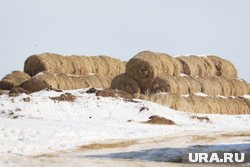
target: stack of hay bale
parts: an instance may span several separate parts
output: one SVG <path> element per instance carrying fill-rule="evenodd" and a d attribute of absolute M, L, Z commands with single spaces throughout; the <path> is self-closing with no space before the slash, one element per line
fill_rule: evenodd
<path fill-rule="evenodd" d="M 18 86 L 30 92 L 34 92 L 42 90 L 46 88 L 58 89 L 63 90 L 68 90 L 86 88 L 92 87 L 99 88 L 109 88 L 113 77 L 117 75 L 125 72 L 125 68 L 126 62 L 113 58 L 106 56 L 64 56 L 56 54 L 50 53 L 45 53 L 43 54 L 30 56 L 25 62 L 24 68 L 24 72 L 15 72 L 3 78 L 3 79 L 0 83 L 0 89 L 5 89 L 9 90 L 13 88 Z"/>
<path fill-rule="evenodd" d="M 117 76 L 112 80 L 111 88 L 126 91 L 132 94 L 137 94 L 138 97 L 165 105 L 176 110 L 200 113 L 229 114 L 250 114 L 249 105 L 248 100 L 241 97 L 246 94 L 250 94 L 250 86 L 246 81 L 238 79 L 237 71 L 234 65 L 229 61 L 213 55 L 199 57 L 193 55 L 187 56 L 173 57 L 167 54 L 161 53 L 156 53 L 149 51 L 144 51 L 139 53 L 131 59 L 129 61 L 126 66 L 126 72 Z"/>

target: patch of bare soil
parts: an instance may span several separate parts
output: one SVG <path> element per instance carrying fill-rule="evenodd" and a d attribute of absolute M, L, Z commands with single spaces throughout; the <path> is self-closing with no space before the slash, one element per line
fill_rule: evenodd
<path fill-rule="evenodd" d="M 76 98 L 76 96 L 75 96 L 70 93 L 66 93 L 59 96 L 55 97 L 50 97 L 51 100 L 58 101 L 63 101 L 74 102 L 74 101 Z"/>
<path fill-rule="evenodd" d="M 21 99 L 25 102 L 30 102 L 31 100 L 31 98 L 29 97 Z"/>
<path fill-rule="evenodd" d="M 132 95 L 124 91 L 117 90 L 107 89 L 103 89 L 105 90 L 101 90 L 96 92 L 96 96 L 109 97 L 114 97 L 116 98 L 120 97 L 127 100 L 132 100 Z"/>
<path fill-rule="evenodd" d="M 177 124 L 173 121 L 169 119 L 162 117 L 156 116 L 158 115 L 152 115 L 154 116 L 150 116 L 148 121 L 144 122 L 145 123 L 149 124 L 153 124 L 168 125 L 175 125 Z"/>
<path fill-rule="evenodd" d="M 202 122 L 205 122 L 203 121 L 207 122 L 211 122 L 209 118 L 206 116 L 201 117 L 203 116 L 193 116 L 190 118 L 198 120 Z"/>
<path fill-rule="evenodd" d="M 79 150 L 92 149 L 102 149 L 117 148 L 121 148 L 126 147 L 137 144 L 137 141 L 135 140 L 130 140 L 126 141 L 111 143 L 96 143 L 88 145 L 81 146 L 77 149 Z"/>
<path fill-rule="evenodd" d="M 96 93 L 98 90 L 94 88 L 91 88 L 87 90 L 86 93 L 91 94 Z"/>

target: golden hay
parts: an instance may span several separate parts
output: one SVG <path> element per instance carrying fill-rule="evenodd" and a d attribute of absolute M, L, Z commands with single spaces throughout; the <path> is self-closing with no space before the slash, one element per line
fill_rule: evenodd
<path fill-rule="evenodd" d="M 233 115 L 238 114 L 250 114 L 249 102 L 249 100 L 247 104 L 246 100 L 245 100 L 238 98 L 230 98 L 210 97 L 198 96 L 192 95 L 185 97 L 179 95 L 168 93 L 162 93 L 160 94 L 154 94 L 148 97 L 142 96 L 143 99 L 151 101 L 171 108 L 180 111 L 208 114 L 229 114 Z"/>
<path fill-rule="evenodd" d="M 201 87 L 201 92 L 211 96 L 222 95 L 223 95 L 223 90 L 221 82 L 215 77 L 209 77 L 205 78 L 196 78 L 196 79 L 199 83 Z"/>
<path fill-rule="evenodd" d="M 207 57 L 203 56 L 199 57 L 200 56 L 191 55 L 189 56 L 181 56 L 176 58 L 179 59 L 182 64 L 183 68 L 183 72 L 184 74 L 196 77 L 211 77 L 216 76 L 217 72 L 217 70 L 215 66 L 213 61 Z"/>
<path fill-rule="evenodd" d="M 237 79 L 232 79 L 231 81 L 230 79 L 231 89 L 231 96 L 241 96 L 246 94 L 250 94 L 249 85 L 246 81 Z"/>
<path fill-rule="evenodd" d="M 150 93 L 155 93 L 166 92 L 180 94 L 192 94 L 200 92 L 214 97 L 219 95 L 228 97 L 229 96 L 241 96 L 250 93 L 249 86 L 249 85 L 246 81 L 242 80 L 234 79 L 230 80 L 222 77 L 209 77 L 197 78 L 189 76 L 163 76 L 159 77 L 156 77 L 152 83 L 148 88 Z"/>
<path fill-rule="evenodd" d="M 149 51 L 144 51 L 139 53 L 131 59 L 129 61 L 126 66 L 126 73 L 136 80 L 142 90 L 142 92 L 146 92 L 148 85 L 152 83 L 152 82 L 157 76 L 164 75 L 171 75 L 171 76 L 180 74 L 182 71 L 181 63 L 178 63 L 178 61 L 173 59 L 174 58 L 166 54 L 160 53 L 156 53 Z"/>
<path fill-rule="evenodd" d="M 78 89 L 85 88 L 93 87 L 100 88 L 109 88 L 111 83 L 111 79 L 112 78 L 99 75 L 85 75 L 79 76 L 63 74 L 52 74 L 47 72 L 43 72 L 33 77 L 29 80 L 22 84 L 21 87 L 32 92 L 38 91 L 42 90 L 46 88 L 51 88 L 55 89 L 68 90 Z"/>
<path fill-rule="evenodd" d="M 121 74 L 117 76 L 112 80 L 111 84 L 111 88 L 115 90 L 116 89 L 123 91 L 125 91 L 131 94 L 138 93 L 142 92 L 141 91 L 141 90 L 137 82 L 127 74 L 126 73 L 122 73 L 124 74 Z"/>
<path fill-rule="evenodd" d="M 31 77 L 27 74 L 23 72 L 19 71 L 13 71 L 12 73 L 5 76 L 0 82 L 0 89 L 6 90 L 10 90 L 16 86 L 18 86 L 24 82 L 30 79 Z"/>
<path fill-rule="evenodd" d="M 62 56 L 57 54 L 49 53 L 45 53 L 43 54 L 30 56 L 25 62 L 24 71 L 32 76 L 44 71 L 60 74 L 58 73 L 71 74 L 80 75 L 95 74 L 114 77 L 115 76 L 124 72 L 125 70 L 125 66 L 126 62 L 113 58 L 106 56 L 71 56 Z"/>
<path fill-rule="evenodd" d="M 185 76 L 184 77 L 180 76 L 175 77 L 171 76 L 162 76 L 164 77 L 159 77 L 155 78 L 155 79 L 150 86 L 149 90 L 150 90 L 151 93 L 155 93 L 166 92 L 172 93 L 183 94 L 196 93 L 201 91 L 201 88 L 199 84 L 193 77 Z"/>
<path fill-rule="evenodd" d="M 229 61 L 225 59 L 223 59 L 217 56 L 213 56 L 211 55 L 207 57 L 212 60 L 217 70 L 217 76 L 220 76 L 231 79 L 237 78 L 237 71 L 234 65 Z"/>

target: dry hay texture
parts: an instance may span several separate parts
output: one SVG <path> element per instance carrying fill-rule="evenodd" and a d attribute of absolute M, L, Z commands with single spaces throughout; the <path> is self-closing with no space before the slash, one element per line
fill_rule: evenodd
<path fill-rule="evenodd" d="M 64 90 L 69 90 L 85 88 L 93 87 L 98 88 L 109 88 L 111 83 L 111 77 L 109 77 L 98 75 L 84 75 L 80 76 L 64 74 L 52 74 L 48 72 L 42 72 L 33 77 L 29 80 L 22 84 L 21 87 L 32 92 L 34 92 L 42 90 L 48 88 Z"/>
<path fill-rule="evenodd" d="M 31 77 L 27 74 L 23 72 L 19 71 L 13 71 L 12 73 L 5 76 L 0 82 L 0 89 L 6 90 L 10 90 L 16 86 L 18 86 L 24 82 L 30 79 Z"/>
<path fill-rule="evenodd" d="M 189 55 L 191 56 L 181 56 L 176 59 L 179 59 L 182 64 L 183 68 L 183 73 L 187 75 L 199 77 L 203 77 L 216 76 L 217 71 L 214 64 L 209 58 L 205 57 L 201 57 L 193 55 Z"/>
<path fill-rule="evenodd" d="M 182 65 L 179 60 L 166 54 L 162 53 L 156 53 L 149 51 L 144 51 L 139 53 L 131 59 L 129 61 L 126 66 L 126 73 L 134 79 L 136 80 L 142 90 L 144 93 L 147 89 L 148 85 L 152 83 L 154 79 L 158 76 L 167 75 L 175 76 L 180 74 L 181 72 L 182 74 Z"/>
<path fill-rule="evenodd" d="M 166 106 L 171 108 L 175 110 L 189 112 L 197 113 L 212 114 L 229 114 L 233 115 L 242 114 L 250 114 L 249 101 L 248 99 L 234 98 L 228 97 L 230 98 L 211 97 L 207 97 L 191 95 L 187 97 L 181 96 L 175 94 L 167 93 L 162 93 L 158 94 L 154 94 L 150 96 L 143 96 L 140 98 L 147 100 Z"/>
<path fill-rule="evenodd" d="M 124 72 L 125 70 L 125 66 L 126 62 L 113 58 L 106 56 L 64 56 L 56 54 L 50 53 L 45 53 L 43 54 L 30 56 L 25 62 L 24 71 L 32 76 L 36 75 L 40 72 L 46 71 L 59 74 L 62 73 L 67 74 L 84 75 L 91 74 L 95 74 L 113 77 Z"/>
<path fill-rule="evenodd" d="M 149 87 L 149 91 L 151 94 L 154 93 L 166 92 L 170 93 L 183 94 L 192 94 L 196 93 L 201 92 L 210 96 L 215 96 L 219 95 L 228 97 L 229 96 L 241 96 L 250 93 L 249 86 L 249 85 L 246 81 L 242 80 L 234 79 L 228 79 L 221 77 L 208 77 L 198 78 L 190 76 L 164 76 L 160 77 L 156 77 L 152 83 Z"/>
<path fill-rule="evenodd" d="M 180 94 L 187 94 L 201 92 L 201 87 L 198 81 L 194 78 L 190 76 L 163 76 L 161 77 L 156 77 L 152 83 L 149 87 L 149 92 L 151 93 L 155 93 L 166 92 Z"/>
<path fill-rule="evenodd" d="M 132 59 L 130 59 L 126 66 L 126 73 L 134 79 L 135 79 L 141 88 L 144 93 L 147 91 L 148 85 L 152 83 L 154 79 L 160 76 L 177 76 L 182 73 L 190 76 L 197 77 L 213 77 L 217 76 L 226 78 L 231 79 L 237 78 L 237 71 L 234 65 L 229 61 L 216 56 L 201 56 L 201 57 L 193 55 L 187 56 L 173 57 L 164 53 L 157 53 L 149 51 L 143 51 L 134 56 Z"/>
<path fill-rule="evenodd" d="M 111 84 L 111 88 L 115 90 L 116 89 L 123 91 L 125 91 L 131 94 L 138 93 L 142 92 L 141 91 L 140 87 L 136 81 L 127 74 L 125 73 L 118 75 L 112 80 Z"/>
<path fill-rule="evenodd" d="M 231 79 L 236 78 L 237 78 L 237 70 L 235 66 L 229 61 L 225 59 L 223 59 L 217 56 L 209 55 L 208 58 L 213 61 L 213 62 L 215 66 L 217 71 L 216 75 L 219 76 L 220 76 Z"/>

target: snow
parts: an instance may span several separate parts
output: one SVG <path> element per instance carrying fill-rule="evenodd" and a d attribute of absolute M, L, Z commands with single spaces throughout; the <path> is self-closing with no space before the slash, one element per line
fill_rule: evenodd
<path fill-rule="evenodd" d="M 97 142 L 103 142 L 111 140 L 129 140 L 136 139 L 159 138 L 165 136 L 180 134 L 207 134 L 223 132 L 250 132 L 250 115 L 214 115 L 194 114 L 185 112 L 175 111 L 169 108 L 147 101 L 135 99 L 135 102 L 126 101 L 120 98 L 98 97 L 93 94 L 88 94 L 84 92 L 87 90 L 78 90 L 59 92 L 45 90 L 28 95 L 23 94 L 15 98 L 4 95 L 0 96 L 0 155 L 37 155 L 56 152 L 55 151 L 72 149 L 76 147 Z M 178 125 L 154 125 L 141 123 L 147 121 L 151 115 L 156 115 L 167 118 L 175 122 Z M 66 92 L 71 93 L 77 97 L 74 102 L 60 101 L 51 100 L 50 97 L 59 96 Z M 191 118 L 193 115 L 200 116 L 205 116 L 209 118 L 211 122 L 201 121 Z M 228 143 L 240 144 L 244 141 L 238 140 L 233 140 Z M 148 110 L 140 111 L 142 107 L 148 108 Z M 30 101 L 24 101 L 30 97 Z"/>

